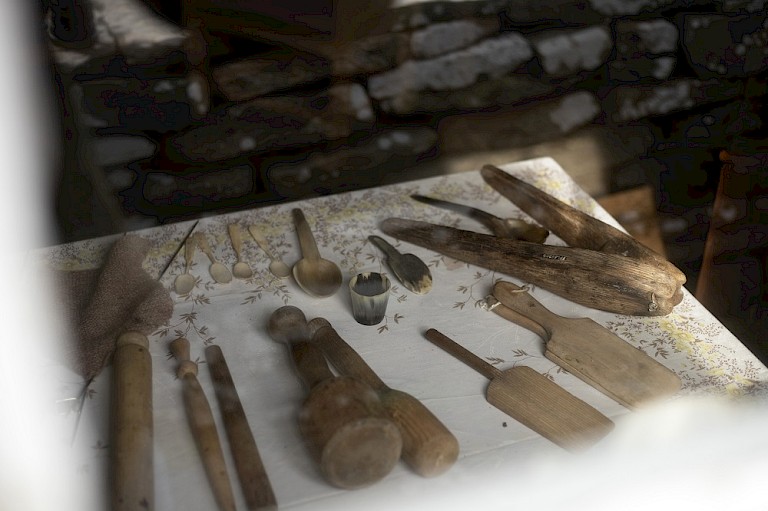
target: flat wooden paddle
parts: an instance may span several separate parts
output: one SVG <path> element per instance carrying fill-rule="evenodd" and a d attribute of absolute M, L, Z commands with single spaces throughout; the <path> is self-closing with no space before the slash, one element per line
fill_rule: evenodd
<path fill-rule="evenodd" d="M 545 356 L 568 371 L 628 408 L 635 408 L 651 401 L 672 395 L 680 389 L 681 381 L 675 373 L 596 322 L 588 318 L 565 318 L 548 310 L 523 289 L 510 282 L 500 281 L 494 285 L 492 295 L 501 303 L 491 308 L 497 314 L 526 328 L 541 336 L 546 344 Z"/>
<path fill-rule="evenodd" d="M 414 471 L 425 477 L 434 477 L 447 471 L 457 459 L 459 454 L 459 445 L 457 439 L 435 415 L 420 401 L 410 394 L 388 387 L 354 349 L 344 341 L 327 320 L 323 318 L 315 318 L 307 324 L 312 335 L 312 342 L 319 346 L 337 370 L 343 374 L 364 381 L 377 392 L 384 408 L 389 416 L 400 430 L 403 441 L 402 458 Z"/>
<path fill-rule="evenodd" d="M 430 329 L 424 334 L 428 340 L 479 372 L 491 381 L 486 390 L 486 398 L 488 402 L 519 422 L 556 444 L 570 451 L 580 450 L 591 446 L 610 432 L 614 426 L 613 422 L 593 407 L 569 393 L 547 378 L 529 367 L 517 366 L 502 371 L 481 359 L 435 329 Z"/>

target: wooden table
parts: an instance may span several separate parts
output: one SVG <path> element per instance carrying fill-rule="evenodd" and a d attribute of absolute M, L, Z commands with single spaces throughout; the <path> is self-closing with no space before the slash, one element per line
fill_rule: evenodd
<path fill-rule="evenodd" d="M 176 306 L 170 324 L 150 337 L 154 373 L 156 508 L 193 510 L 215 509 L 212 497 L 183 412 L 181 389 L 175 375 L 176 363 L 168 357 L 168 343 L 182 334 L 192 342 L 192 357 L 203 360 L 204 347 L 219 344 L 229 365 L 281 508 L 291 509 L 465 508 L 470 505 L 486 509 L 608 509 L 616 498 L 616 510 L 651 503 L 668 489 L 670 476 L 698 482 L 697 470 L 711 470 L 710 460 L 722 458 L 729 468 L 729 479 L 717 478 L 724 490 L 740 492 L 740 467 L 753 467 L 741 461 L 757 461 L 766 434 L 750 437 L 741 431 L 754 422 L 738 419 L 718 427 L 729 416 L 722 413 L 736 403 L 761 402 L 768 393 L 768 369 L 688 293 L 668 317 L 623 317 L 577 305 L 538 288 L 532 292 L 550 310 L 567 317 L 590 317 L 676 372 L 684 389 L 670 401 L 645 411 L 630 412 L 543 357 L 543 344 L 537 336 L 478 306 L 498 278 L 514 279 L 385 237 L 404 252 L 413 252 L 429 265 L 435 281 L 432 291 L 424 296 L 410 293 L 394 280 L 385 321 L 376 326 L 364 326 L 353 321 L 346 285 L 350 277 L 362 271 L 389 271 L 382 254 L 366 240 L 369 234 L 380 234 L 378 223 L 389 216 L 418 219 L 484 232 L 481 225 L 453 213 L 416 202 L 408 197 L 415 192 L 468 204 L 501 216 L 525 216 L 484 183 L 477 170 L 202 219 L 195 230 L 206 233 L 218 259 L 231 267 L 236 257 L 227 236 L 227 223 L 259 224 L 272 246 L 290 265 L 301 258 L 290 209 L 301 206 L 312 228 L 322 255 L 341 266 L 344 285 L 332 298 L 314 299 L 301 291 L 292 279 L 278 280 L 266 270 L 269 260 L 245 233 L 244 256 L 254 269 L 254 277 L 215 284 L 207 271 L 208 259 L 198 251 L 191 271 L 200 281 L 188 296 L 172 294 Z M 447 425 L 461 443 L 461 455 L 453 469 L 440 477 L 425 480 L 401 464 L 383 481 L 363 490 L 343 491 L 325 484 L 301 442 L 295 420 L 304 392 L 293 371 L 285 347 L 272 341 L 265 330 L 267 319 L 276 308 L 290 303 L 303 310 L 308 318 L 326 317 L 347 342 L 353 346 L 389 386 L 413 394 Z M 488 404 L 484 397 L 487 379 L 424 340 L 423 332 L 433 326 L 500 368 L 527 364 L 616 421 L 616 429 L 587 454 L 568 454 Z M 109 368 L 94 381 L 75 446 L 81 450 L 78 474 L 92 490 L 88 502 L 100 509 L 107 486 Z M 549 157 L 514 163 L 501 168 L 608 223 L 619 225 Z M 152 241 L 145 268 L 171 290 L 174 278 L 184 269 L 183 252 L 159 275 L 191 226 L 191 221 L 136 232 Z M 115 237 L 89 240 L 39 252 L 57 268 L 77 269 L 97 266 Z M 199 378 L 218 416 L 209 371 L 202 364 Z M 71 394 L 81 383 L 63 368 L 58 375 Z M 685 465 L 690 473 L 671 472 L 705 452 L 713 454 L 700 463 L 701 469 Z M 709 450 L 724 436 L 740 443 L 722 452 Z M 713 496 L 720 486 L 701 484 L 698 495 Z M 665 504 L 688 501 L 673 493 Z M 740 459 L 738 465 L 731 456 L 755 456 L 755 460 Z M 563 244 L 552 235 L 546 243 Z M 727 412 L 739 419 L 745 411 Z M 718 429 L 709 431 L 715 416 Z"/>

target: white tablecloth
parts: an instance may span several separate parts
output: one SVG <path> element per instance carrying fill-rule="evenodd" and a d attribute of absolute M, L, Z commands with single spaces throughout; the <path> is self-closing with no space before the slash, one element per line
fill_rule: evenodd
<path fill-rule="evenodd" d="M 598 496 L 611 503 L 617 488 L 634 488 L 632 478 L 659 475 L 658 488 L 644 487 L 649 496 L 665 490 L 665 465 L 652 456 L 639 460 L 638 452 L 669 452 L 667 441 L 683 449 L 682 438 L 712 447 L 706 432 L 688 430 L 690 423 L 712 427 L 712 417 L 724 416 L 692 396 L 714 396 L 751 402 L 765 395 L 768 370 L 688 293 L 669 316 L 652 318 L 621 316 L 582 307 L 538 288 L 532 295 L 557 314 L 572 317 L 590 317 L 679 374 L 684 386 L 678 397 L 645 412 L 630 412 L 543 357 L 543 342 L 533 334 L 478 306 L 496 279 L 516 280 L 383 235 L 377 225 L 387 217 L 411 218 L 487 232 L 473 220 L 410 200 L 409 194 L 420 193 L 478 207 L 502 217 L 526 217 L 513 204 L 486 185 L 477 171 L 473 171 L 201 219 L 195 231 L 205 232 L 219 260 L 231 267 L 236 258 L 225 229 L 228 223 L 239 222 L 244 234 L 244 256 L 254 269 L 254 277 L 217 285 L 208 274 L 208 259 L 198 251 L 191 270 L 199 282 L 188 296 L 172 294 L 176 304 L 170 325 L 150 337 L 154 384 L 156 509 L 209 510 L 216 508 L 186 421 L 175 362 L 169 355 L 168 342 L 183 335 L 192 343 L 192 357 L 204 361 L 203 347 L 216 343 L 224 352 L 281 509 L 353 509 L 427 507 L 523 509 L 560 507 L 601 509 Z M 309 319 L 320 316 L 328 319 L 344 339 L 358 351 L 388 385 L 416 396 L 458 437 L 461 449 L 460 459 L 448 473 L 433 479 L 421 478 L 401 463 L 386 479 L 364 490 L 346 491 L 331 487 L 320 477 L 298 434 L 296 416 L 305 392 L 293 370 L 285 347 L 272 341 L 264 328 L 272 311 L 287 303 L 301 308 Z M 585 454 L 568 454 L 490 405 L 484 398 L 487 379 L 425 340 L 422 333 L 433 326 L 501 369 L 517 364 L 533 367 L 616 421 L 616 430 Z M 378 326 L 361 326 L 352 319 L 346 282 L 360 271 L 381 271 L 391 275 L 381 252 L 366 240 L 369 234 L 379 234 L 405 252 L 415 253 L 429 265 L 435 282 L 432 291 L 424 296 L 411 293 L 394 279 L 386 319 Z M 301 257 L 290 211 L 296 206 L 304 210 L 322 255 L 341 266 L 345 284 L 334 296 L 318 300 L 304 293 L 292 279 L 278 280 L 267 271 L 268 260 L 244 229 L 250 224 L 259 225 L 274 249 L 291 265 Z M 94 489 L 90 497 L 96 508 L 102 507 L 107 489 L 109 368 L 98 377 L 85 404 L 75 447 L 81 453 L 77 473 Z M 614 226 L 616 222 L 551 159 L 543 158 L 506 165 L 501 168 Z M 97 267 L 114 236 L 55 247 L 43 253 L 56 268 Z M 191 226 L 192 221 L 137 232 L 155 244 L 144 266 L 156 277 Z M 183 250 L 160 279 L 170 289 L 184 266 Z M 201 363 L 199 377 L 219 421 L 220 417 L 208 369 Z M 81 385 L 76 375 L 59 369 L 63 394 L 74 395 Z M 766 446 L 730 446 L 726 452 L 737 456 Z M 229 465 L 240 507 L 245 510 L 233 465 Z M 74 413 L 62 417 L 64 431 L 71 431 Z M 627 509 L 643 498 L 631 497 L 615 509 Z M 712 477 L 691 467 L 688 476 Z M 563 244 L 551 235 L 546 243 Z"/>

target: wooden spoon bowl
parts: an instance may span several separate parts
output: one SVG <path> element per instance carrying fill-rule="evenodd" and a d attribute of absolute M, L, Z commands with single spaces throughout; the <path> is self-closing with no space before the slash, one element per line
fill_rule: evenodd
<path fill-rule="evenodd" d="M 338 266 L 329 260 L 321 258 L 314 237 L 301 209 L 295 208 L 292 212 L 303 256 L 293 267 L 293 276 L 300 287 L 306 292 L 314 297 L 321 298 L 333 295 L 340 288 L 342 281 L 342 275 Z"/>
<path fill-rule="evenodd" d="M 194 241 L 188 239 L 185 243 L 185 272 L 177 276 L 174 282 L 174 288 L 177 294 L 182 295 L 186 295 L 193 290 L 195 283 L 195 277 L 190 272 L 191 263 L 194 255 L 194 249 L 195 245 Z"/>
<path fill-rule="evenodd" d="M 247 262 L 243 261 L 242 256 L 242 238 L 238 224 L 228 224 L 228 233 L 237 257 L 237 261 L 233 267 L 233 276 L 240 279 L 245 279 L 249 278 L 253 275 L 253 271 Z"/>

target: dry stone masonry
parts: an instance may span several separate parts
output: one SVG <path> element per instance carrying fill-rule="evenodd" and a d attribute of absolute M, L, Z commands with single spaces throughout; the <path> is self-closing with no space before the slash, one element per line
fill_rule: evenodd
<path fill-rule="evenodd" d="M 168 9 L 170 3 L 135 0 L 91 0 L 93 27 L 90 44 L 76 47 L 51 38 L 51 54 L 68 100 L 79 113 L 76 120 L 91 134 L 90 143 L 125 210 L 168 220 L 199 212 L 366 186 L 376 176 L 446 153 L 555 140 L 590 123 L 617 127 L 642 124 L 657 128 L 672 114 L 684 135 L 658 130 L 670 140 L 655 139 L 658 148 L 680 148 L 690 141 L 717 149 L 760 130 L 763 121 L 751 111 L 764 100 L 768 61 L 768 21 L 763 0 L 589 0 L 395 1 L 355 35 L 303 33 L 283 20 L 265 23 L 270 13 L 257 13 L 259 2 L 202 2 L 197 9 Z M 340 27 L 345 20 L 331 19 Z"/>

